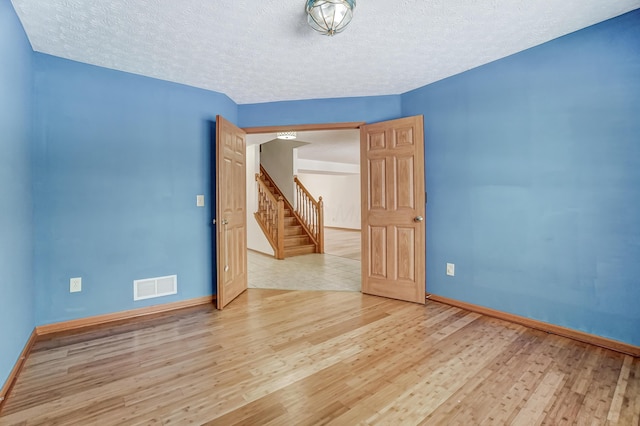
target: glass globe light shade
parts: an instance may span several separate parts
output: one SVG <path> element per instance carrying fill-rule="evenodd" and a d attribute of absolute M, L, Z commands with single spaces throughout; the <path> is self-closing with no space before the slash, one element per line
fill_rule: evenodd
<path fill-rule="evenodd" d="M 353 15 L 353 11 L 356 5 L 356 0 L 308 0 L 306 5 L 307 19 L 310 26 L 315 30 L 325 35 L 332 36 L 344 30 L 351 20 Z"/>

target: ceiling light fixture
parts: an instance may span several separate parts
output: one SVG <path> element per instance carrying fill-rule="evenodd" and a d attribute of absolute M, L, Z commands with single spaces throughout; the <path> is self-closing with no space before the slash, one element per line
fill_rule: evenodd
<path fill-rule="evenodd" d="M 353 11 L 356 5 L 356 0 L 307 0 L 306 9 L 308 17 L 307 19 L 310 26 L 315 30 L 325 35 L 332 36 L 344 30 L 351 20 L 353 15 Z"/>
<path fill-rule="evenodd" d="M 277 135 L 277 139 L 291 140 L 296 139 L 297 135 L 295 131 L 286 131 L 282 132 L 278 132 Z"/>

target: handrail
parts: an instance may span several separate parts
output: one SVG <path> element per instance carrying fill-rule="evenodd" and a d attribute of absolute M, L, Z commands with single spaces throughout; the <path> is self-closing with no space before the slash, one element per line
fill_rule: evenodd
<path fill-rule="evenodd" d="M 268 173 L 265 168 L 261 165 L 260 166 L 260 171 L 259 175 L 262 180 L 263 178 L 263 180 L 265 184 L 269 183 L 274 189 L 275 193 L 274 195 L 279 195 L 284 197 L 283 194 L 275 182 Z M 286 198 L 284 199 L 285 203 L 289 204 Z M 289 207 L 291 207 L 290 204 Z"/>
<path fill-rule="evenodd" d="M 296 208 L 288 201 L 263 166 L 261 164 L 259 173 L 255 175 L 258 183 L 258 212 L 253 213 L 275 252 L 275 258 L 283 259 L 285 254 L 284 245 L 284 220 L 285 210 L 290 212 L 296 220 L 315 247 L 315 253 L 324 253 L 324 231 L 323 202 L 321 196 L 317 202 L 295 175 L 294 178 L 296 197 L 294 201 Z"/>
<path fill-rule="evenodd" d="M 295 213 L 301 220 L 303 224 L 310 232 L 312 237 L 315 241 L 318 253 L 324 253 L 324 222 L 323 201 L 321 195 L 317 201 L 295 175 L 294 177 L 295 189 Z"/>
<path fill-rule="evenodd" d="M 259 186 L 259 189 L 262 189 L 265 193 L 265 194 L 273 203 L 277 203 L 279 199 L 283 198 L 280 194 L 277 199 L 276 196 L 272 194 L 267 185 L 264 181 L 264 177 L 257 173 L 256 172 L 255 178 Z"/>
<path fill-rule="evenodd" d="M 277 199 L 270 191 L 260 175 L 256 173 L 255 177 L 258 189 L 258 211 L 254 213 L 257 221 L 263 230 L 270 244 L 274 250 L 274 254 L 277 259 L 284 259 L 284 198 L 280 194 Z"/>

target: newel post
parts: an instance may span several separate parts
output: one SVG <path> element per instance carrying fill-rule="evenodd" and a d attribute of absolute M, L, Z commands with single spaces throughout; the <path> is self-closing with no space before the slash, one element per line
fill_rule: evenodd
<path fill-rule="evenodd" d="M 323 200 L 321 195 L 318 202 L 318 252 L 324 255 L 324 221 L 323 204 Z"/>
<path fill-rule="evenodd" d="M 284 200 L 282 195 L 278 196 L 277 209 L 277 244 L 276 259 L 284 259 Z"/>

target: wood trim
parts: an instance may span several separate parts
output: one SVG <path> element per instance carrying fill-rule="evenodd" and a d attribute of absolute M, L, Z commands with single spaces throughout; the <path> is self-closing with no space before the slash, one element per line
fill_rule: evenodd
<path fill-rule="evenodd" d="M 292 205 L 287 199 L 279 187 L 264 167 L 260 163 L 260 179 L 264 179 L 268 180 L 273 187 L 277 194 L 275 195 L 281 196 L 288 209 L 293 213 L 295 213 L 295 210 Z"/>
<path fill-rule="evenodd" d="M 361 229 L 349 228 L 341 227 L 329 226 L 325 226 L 326 229 L 332 229 L 337 230 L 354 232 L 361 233 Z"/>
<path fill-rule="evenodd" d="M 160 313 L 163 313 L 179 309 L 197 306 L 211 303 L 215 303 L 216 295 L 211 296 L 206 296 L 175 302 L 151 306 L 107 314 L 94 316 L 50 324 L 35 327 L 38 336 L 90 327 L 118 321 L 137 318 Z"/>
<path fill-rule="evenodd" d="M 322 195 L 317 201 L 315 198 L 298 178 L 295 174 L 293 178 L 296 188 L 294 198 L 295 198 L 297 208 L 294 212 L 308 232 L 316 247 L 316 252 L 324 255 L 324 216 Z M 314 214 L 310 214 L 308 218 L 299 213 L 307 209 L 303 205 L 309 206 L 309 204 L 314 207 L 311 210 L 315 209 Z M 301 191 L 310 203 L 305 203 L 304 198 L 299 191 Z M 315 232 L 311 230 L 315 227 Z"/>
<path fill-rule="evenodd" d="M 325 246 L 324 215 L 324 202 L 321 195 L 319 197 L 318 210 L 317 214 L 317 218 L 316 218 L 318 226 L 318 246 L 317 252 L 323 254 L 325 253 Z"/>
<path fill-rule="evenodd" d="M 9 375 L 2 388 L 0 391 L 0 413 L 2 409 L 3 404 L 6 399 L 23 367 L 26 360 L 31 350 L 31 349 L 37 338 L 37 333 L 35 328 L 34 328 L 21 353 Z"/>
<path fill-rule="evenodd" d="M 619 352 L 636 357 L 640 357 L 640 347 L 611 339 L 568 328 L 521 316 L 500 311 L 485 307 L 432 294 L 427 296 L 425 299 L 442 303 L 482 314 L 522 325 L 531 328 L 601 347 Z"/>
<path fill-rule="evenodd" d="M 23 367 L 26 360 L 32 348 L 38 337 L 54 333 L 80 329 L 104 324 L 117 321 L 137 318 L 160 313 L 165 313 L 170 311 L 212 303 L 215 305 L 217 299 L 216 295 L 212 295 L 175 302 L 108 314 L 95 316 L 39 326 L 34 328 L 17 361 L 0 391 L 0 412 L 6 399 Z"/>
<path fill-rule="evenodd" d="M 273 204 L 276 205 L 277 210 L 276 214 L 277 222 L 276 236 L 277 240 L 270 241 L 274 238 L 266 229 L 258 218 L 260 212 L 256 212 L 256 218 L 269 242 L 274 250 L 274 258 L 281 260 L 285 258 L 284 235 L 284 211 L 285 203 L 293 215 L 294 211 L 293 208 L 287 200 L 278 186 L 268 173 L 264 167 L 260 164 L 260 173 L 256 173 L 256 181 L 261 189 L 266 193 Z M 270 191 L 267 187 L 266 180 L 273 188 L 275 194 Z M 257 194 L 260 195 L 260 190 Z"/>
<path fill-rule="evenodd" d="M 243 128 L 246 134 L 275 133 L 285 131 L 310 131 L 333 130 L 339 130 L 358 129 L 366 122 L 344 122 L 342 123 L 307 124 L 301 125 L 289 125 L 269 126 L 253 127 Z"/>
<path fill-rule="evenodd" d="M 278 199 L 277 206 L 277 236 L 278 256 L 275 256 L 279 259 L 284 259 L 285 255 L 284 228 L 285 230 L 284 221 L 284 217 L 285 211 L 284 207 L 286 200 L 281 194 Z"/>
<path fill-rule="evenodd" d="M 262 187 L 267 195 L 271 200 L 273 204 L 277 204 L 278 203 L 278 199 L 269 191 L 264 181 L 262 176 L 260 174 L 256 174 L 255 179 L 258 184 Z M 268 178 L 268 179 L 278 192 L 280 190 L 279 189 L 275 183 L 268 175 L 261 166 L 261 172 L 263 172 Z M 278 195 L 282 196 L 281 193 Z"/>
<path fill-rule="evenodd" d="M 318 206 L 319 202 L 319 201 L 314 198 L 313 196 L 304 185 L 297 177 L 295 174 L 293 177 L 294 182 L 298 185 L 305 194 L 312 202 L 314 205 Z"/>

